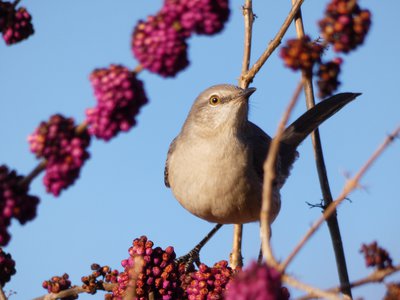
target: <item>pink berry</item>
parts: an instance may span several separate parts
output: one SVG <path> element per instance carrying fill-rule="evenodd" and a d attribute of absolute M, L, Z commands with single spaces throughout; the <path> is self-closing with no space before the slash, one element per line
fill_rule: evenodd
<path fill-rule="evenodd" d="M 34 33 L 34 29 L 31 21 L 32 21 L 31 15 L 29 13 L 24 7 L 21 7 L 17 10 L 15 10 L 14 6 L 7 4 L 9 2 L 5 2 L 0 5 L 0 10 L 3 9 L 3 13 L 0 13 L 0 28 L 3 34 L 3 38 L 7 45 L 15 44 L 27 38 Z"/>

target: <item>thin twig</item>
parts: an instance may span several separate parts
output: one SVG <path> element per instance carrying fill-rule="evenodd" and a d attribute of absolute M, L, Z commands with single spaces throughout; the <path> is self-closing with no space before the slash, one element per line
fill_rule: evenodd
<path fill-rule="evenodd" d="M 376 160 L 382 153 L 394 140 L 394 139 L 400 135 L 400 126 L 394 130 L 377 149 L 368 160 L 361 168 L 358 172 L 354 177 L 347 180 L 343 189 L 341 193 L 336 200 L 331 203 L 326 209 L 322 215 L 312 226 L 287 258 L 280 266 L 281 270 L 285 270 L 290 263 L 302 248 L 309 239 L 316 231 L 320 227 L 322 223 L 330 217 L 336 210 L 337 206 L 343 202 L 351 192 L 359 186 L 359 182 L 366 172 Z"/>
<path fill-rule="evenodd" d="M 339 279 L 341 286 L 343 286 L 342 292 L 351 298 L 352 296 L 350 287 L 344 288 L 344 286 L 349 286 L 349 278 L 345 256 L 340 230 L 336 212 L 331 217 L 327 219 L 327 223 L 334 251 Z M 319 180 L 324 202 L 324 207 L 328 207 L 333 199 L 330 187 L 323 155 L 322 145 L 318 128 L 311 135 Z M 310 109 L 315 106 L 315 101 L 312 80 L 312 75 L 302 71 L 302 77 L 304 81 L 304 91 L 306 100 L 307 108 Z M 301 10 L 300 8 L 297 15 L 296 14 L 295 23 L 297 37 L 301 38 L 305 36 L 305 34 Z M 291 0 L 293 6 L 295 4 L 295 0 Z"/>
<path fill-rule="evenodd" d="M 0 300 L 7 300 L 7 298 L 3 290 L 3 288 L 1 284 L 0 287 Z"/>
<path fill-rule="evenodd" d="M 328 292 L 323 290 L 318 289 L 314 287 L 303 283 L 290 276 L 286 275 L 282 275 L 282 281 L 298 289 L 305 291 L 310 294 L 312 294 L 318 297 L 324 298 L 325 299 L 338 300 L 342 299 L 339 296 L 332 292 Z"/>
<path fill-rule="evenodd" d="M 46 161 L 44 160 L 42 160 L 31 172 L 22 179 L 19 183 L 20 186 L 29 186 L 29 185 L 34 178 L 36 177 L 44 170 L 46 165 Z"/>
<path fill-rule="evenodd" d="M 245 4 L 242 8 L 244 17 L 244 50 L 243 54 L 241 75 L 239 81 L 239 86 L 242 88 L 248 88 L 248 83 L 242 80 L 243 76 L 248 70 L 250 62 L 251 51 L 252 35 L 252 28 L 254 19 L 254 15 L 252 9 L 252 0 L 245 0 Z M 232 251 L 230 255 L 230 264 L 233 269 L 243 266 L 243 259 L 241 251 L 242 244 L 242 240 L 243 224 L 235 224 L 234 227 L 233 242 Z"/>
<path fill-rule="evenodd" d="M 275 179 L 275 169 L 277 157 L 279 152 L 280 140 L 291 113 L 298 99 L 302 89 L 302 82 L 300 82 L 297 87 L 293 96 L 281 119 L 275 136 L 271 143 L 266 161 L 264 163 L 264 176 L 263 187 L 262 206 L 260 216 L 260 232 L 262 243 L 262 251 L 267 263 L 274 267 L 278 265 L 273 255 L 270 243 L 270 234 L 271 212 L 271 207 L 273 199 L 273 183 Z"/>
<path fill-rule="evenodd" d="M 393 267 L 375 271 L 366 277 L 353 282 L 349 283 L 349 287 L 352 288 L 361 286 L 366 284 L 373 283 L 378 283 L 382 282 L 385 278 L 395 273 L 400 271 L 400 265 L 398 265 Z M 311 292 L 308 293 L 308 294 L 297 299 L 300 300 L 306 300 L 316 298 L 314 297 L 318 296 Z M 340 292 L 341 288 L 342 287 L 335 287 L 327 290 L 327 292 Z"/>
<path fill-rule="evenodd" d="M 86 293 L 89 291 L 81 286 L 75 286 L 65 290 L 61 291 L 58 293 L 51 293 L 32 299 L 35 300 L 52 300 L 61 299 L 73 296 L 77 296 L 82 293 Z M 109 291 L 109 292 L 113 290 L 113 288 L 117 285 L 114 283 L 105 283 L 105 281 L 102 285 L 102 289 L 99 290 Z"/>
<path fill-rule="evenodd" d="M 242 75 L 241 80 L 245 82 L 246 86 L 250 83 L 269 57 L 279 45 L 289 26 L 293 20 L 301 6 L 304 0 L 297 0 L 295 4 L 292 7 L 289 13 L 280 29 L 274 38 L 269 44 L 264 52 L 256 62 L 246 74 Z"/>

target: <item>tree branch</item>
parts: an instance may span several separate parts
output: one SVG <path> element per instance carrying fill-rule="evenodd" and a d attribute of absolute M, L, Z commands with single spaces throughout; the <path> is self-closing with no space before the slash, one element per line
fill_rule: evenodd
<path fill-rule="evenodd" d="M 329 229 L 330 235 L 334 250 L 338 274 L 340 283 L 343 288 L 343 293 L 351 298 L 352 297 L 350 288 L 348 288 L 349 283 L 349 279 L 346 262 L 340 230 L 336 212 L 331 215 L 331 217 L 327 219 L 327 224 Z M 324 202 L 324 207 L 328 207 L 333 199 L 330 187 L 323 155 L 322 145 L 318 128 L 311 135 L 319 180 Z M 315 101 L 312 80 L 312 74 L 307 74 L 306 72 L 302 72 L 302 77 L 304 81 L 304 91 L 306 100 L 307 108 L 310 109 L 315 106 Z M 296 14 L 295 22 L 297 37 L 301 38 L 305 36 L 304 26 L 302 18 L 301 9 L 299 9 L 297 16 Z M 291 0 L 293 6 L 295 4 L 295 0 Z"/>
<path fill-rule="evenodd" d="M 3 287 L 4 286 L 0 285 L 0 300 L 7 300 L 7 298 L 4 292 Z"/>
<path fill-rule="evenodd" d="M 348 179 L 341 193 L 336 200 L 331 203 L 326 209 L 321 217 L 316 221 L 298 244 L 293 251 L 287 258 L 280 266 L 281 270 L 285 270 L 290 263 L 309 239 L 316 231 L 320 227 L 322 223 L 330 217 L 336 210 L 337 206 L 343 202 L 347 198 L 348 194 L 358 187 L 360 179 L 364 176 L 366 172 L 389 145 L 393 142 L 396 137 L 399 137 L 400 133 L 400 126 L 394 130 L 384 141 L 377 149 L 368 160 L 361 168 L 356 175 L 352 178 Z"/>
<path fill-rule="evenodd" d="M 295 4 L 292 7 L 289 13 L 280 29 L 274 38 L 269 44 L 267 48 L 264 52 L 256 62 L 246 74 L 242 75 L 241 80 L 245 82 L 247 87 L 250 83 L 269 57 L 280 44 L 282 39 L 286 32 L 289 26 L 295 17 L 302 4 L 305 0 L 297 0 Z"/>
<path fill-rule="evenodd" d="M 276 162 L 279 151 L 280 141 L 282 135 L 286 126 L 286 124 L 295 105 L 300 95 L 302 88 L 302 82 L 300 82 L 297 87 L 293 96 L 281 119 L 275 136 L 271 143 L 266 161 L 264 163 L 264 174 L 263 189 L 262 206 L 260 216 L 260 232 L 262 243 L 262 251 L 268 265 L 275 267 L 278 265 L 273 255 L 270 243 L 270 239 L 271 207 L 273 199 L 273 183 L 276 176 L 275 171 Z"/>

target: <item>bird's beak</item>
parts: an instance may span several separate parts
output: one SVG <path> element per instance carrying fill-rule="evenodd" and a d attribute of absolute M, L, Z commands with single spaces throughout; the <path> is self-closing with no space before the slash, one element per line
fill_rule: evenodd
<path fill-rule="evenodd" d="M 245 98 L 251 97 L 249 96 L 252 95 L 256 90 L 256 88 L 248 88 L 244 90 L 243 95 Z"/>

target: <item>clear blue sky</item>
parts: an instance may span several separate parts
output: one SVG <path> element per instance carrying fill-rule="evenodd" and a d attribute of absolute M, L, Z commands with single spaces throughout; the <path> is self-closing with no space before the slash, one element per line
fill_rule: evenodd
<path fill-rule="evenodd" d="M 41 198 L 37 219 L 22 227 L 14 222 L 11 228 L 12 240 L 5 250 L 12 254 L 17 264 L 17 273 L 6 287 L 17 292 L 12 299 L 29 299 L 43 294 L 42 280 L 68 272 L 73 282 L 79 284 L 81 276 L 90 273 L 90 263 L 96 262 L 120 269 L 120 261 L 128 256 L 127 251 L 133 239 L 144 234 L 162 248 L 172 244 L 179 256 L 192 248 L 213 225 L 191 215 L 178 204 L 163 183 L 164 162 L 170 141 L 177 135 L 193 100 L 205 88 L 216 83 L 236 83 L 241 69 L 243 30 L 241 1 L 231 1 L 232 14 L 224 32 L 211 38 L 194 36 L 189 41 L 190 67 L 173 79 L 164 79 L 145 71 L 140 74 L 151 102 L 142 109 L 136 128 L 107 143 L 94 140 L 90 146 L 91 158 L 84 167 L 80 179 L 57 199 L 46 193 L 39 177 L 31 185 L 31 193 Z M 95 105 L 88 77 L 93 68 L 119 63 L 134 68 L 137 64 L 130 51 L 130 35 L 136 22 L 159 9 L 163 1 L 44 1 L 22 0 L 22 4 L 32 13 L 36 33 L 26 41 L 8 48 L 0 42 L 0 141 L 0 162 L 26 175 L 38 163 L 30 152 L 26 139 L 41 121 L 56 113 L 74 117 L 79 122 L 83 121 L 85 108 Z M 355 173 L 389 132 L 399 123 L 399 66 L 400 41 L 397 37 L 399 1 L 380 2 L 365 0 L 360 4 L 373 12 L 373 25 L 364 45 L 344 59 L 340 91 L 363 92 L 362 96 L 322 126 L 321 132 L 333 195 L 338 195 L 345 181 L 345 172 Z M 351 280 L 369 275 L 359 251 L 361 244 L 376 240 L 392 254 L 395 263 L 399 261 L 399 193 L 400 147 L 398 143 L 389 149 L 362 181 L 365 189 L 357 191 L 340 208 L 338 213 Z M 299 148 L 300 156 L 282 193 L 283 205 L 279 216 L 273 226 L 273 249 L 278 259 L 284 259 L 320 213 L 320 209 L 309 209 L 305 202 L 318 203 L 321 197 L 309 138 Z M 257 76 L 253 84 L 257 89 L 251 100 L 250 119 L 272 135 L 277 123 L 299 79 L 299 75 L 284 67 L 276 52 Z M 334 286 L 338 281 L 330 238 L 324 225 L 290 266 L 288 271 L 307 283 L 323 288 Z M 277 31 L 290 8 L 290 1 L 253 1 L 257 17 L 254 30 L 253 61 L 260 55 Z M 233 226 L 225 226 L 202 252 L 202 260 L 208 264 L 228 258 L 231 248 Z M 312 37 L 317 37 L 316 21 L 321 17 L 326 1 L 305 1 L 303 12 L 306 30 Z M 245 225 L 243 254 L 246 263 L 257 257 L 260 242 L 257 224 Z M 371 285 L 366 288 L 355 289 L 353 294 L 369 299 L 380 299 L 384 292 L 383 286 Z M 305 109 L 303 98 L 295 112 L 296 117 Z M 286 37 L 295 37 L 292 27 Z M 83 300 L 102 296 L 81 296 Z M 301 294 L 291 289 L 293 295 Z"/>

